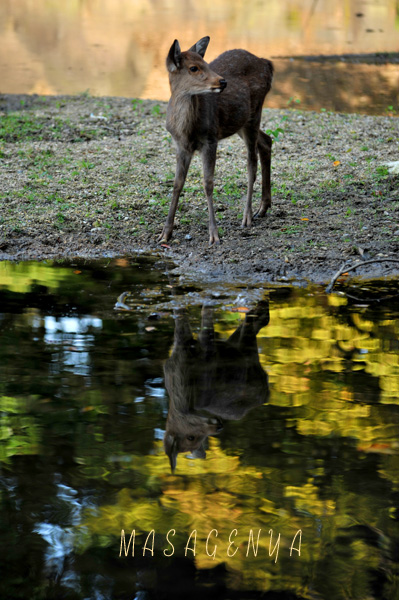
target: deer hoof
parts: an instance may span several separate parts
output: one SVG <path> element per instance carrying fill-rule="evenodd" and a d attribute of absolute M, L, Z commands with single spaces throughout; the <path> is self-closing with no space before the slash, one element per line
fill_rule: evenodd
<path fill-rule="evenodd" d="M 270 208 L 270 206 L 263 206 L 261 205 L 254 215 L 254 218 L 261 218 L 265 216 L 267 212 L 268 208 Z"/>
<path fill-rule="evenodd" d="M 252 224 L 252 216 L 250 215 L 245 215 L 244 213 L 244 217 L 242 223 L 242 227 L 250 227 Z"/>
<path fill-rule="evenodd" d="M 215 235 L 211 235 L 209 241 L 209 246 L 218 245 L 220 244 L 220 240 L 217 234 Z"/>
<path fill-rule="evenodd" d="M 171 236 L 171 233 L 168 234 L 165 230 L 158 236 L 157 241 L 159 243 L 167 243 L 169 240 Z"/>

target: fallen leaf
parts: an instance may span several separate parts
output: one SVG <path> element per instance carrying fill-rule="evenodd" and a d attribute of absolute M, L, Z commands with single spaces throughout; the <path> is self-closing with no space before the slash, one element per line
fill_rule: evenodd
<path fill-rule="evenodd" d="M 81 274 L 81 271 L 80 270 L 76 270 L 75 269 L 74 274 Z"/>
<path fill-rule="evenodd" d="M 157 329 L 154 327 L 147 327 L 144 329 L 148 332 L 152 332 L 153 331 Z"/>
<path fill-rule="evenodd" d="M 340 161 L 337 160 L 333 162 L 333 166 L 337 166 L 341 164 Z"/>
<path fill-rule="evenodd" d="M 161 247 L 169 249 L 172 247 L 166 244 L 161 244 Z"/>
<path fill-rule="evenodd" d="M 229 310 L 231 310 L 231 312 L 236 312 L 247 313 L 249 312 L 249 308 L 245 307 L 233 307 Z"/>
<path fill-rule="evenodd" d="M 301 218 L 302 221 L 307 221 L 310 219 L 306 218 Z"/>

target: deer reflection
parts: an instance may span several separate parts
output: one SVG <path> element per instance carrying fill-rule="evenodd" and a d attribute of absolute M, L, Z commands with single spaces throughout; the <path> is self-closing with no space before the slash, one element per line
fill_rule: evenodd
<path fill-rule="evenodd" d="M 205 443 L 208 436 L 217 435 L 223 427 L 224 420 L 240 420 L 250 410 L 266 401 L 268 396 L 268 378 L 260 364 L 256 337 L 259 331 L 269 323 L 269 311 L 268 302 L 262 301 L 252 310 L 246 314 L 245 319 L 227 340 L 220 342 L 215 340 L 213 321 L 213 309 L 209 306 L 203 306 L 201 330 L 197 340 L 193 337 L 185 309 L 176 310 L 174 344 L 171 356 L 165 363 L 165 383 L 170 399 L 164 442 L 165 451 L 169 458 L 172 472 L 176 466 L 178 452 L 190 452 L 194 458 L 205 458 Z"/>

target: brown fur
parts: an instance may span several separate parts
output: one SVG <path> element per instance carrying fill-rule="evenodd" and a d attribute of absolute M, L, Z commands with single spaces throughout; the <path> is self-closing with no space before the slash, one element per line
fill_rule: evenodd
<path fill-rule="evenodd" d="M 238 133 L 248 148 L 248 191 L 242 226 L 252 225 L 252 197 L 257 168 L 257 153 L 259 153 L 262 171 L 262 197 L 260 206 L 255 216 L 264 216 L 271 203 L 270 177 L 271 149 L 271 137 L 260 130 L 261 113 L 264 100 L 271 87 L 273 66 L 271 62 L 243 50 L 233 50 L 225 52 L 208 65 L 203 59 L 210 37 L 204 37 L 186 52 L 181 52 L 179 43 L 176 39 L 170 50 L 166 61 L 171 89 L 171 97 L 168 105 L 166 126 L 175 141 L 177 152 L 177 165 L 172 199 L 167 219 L 159 240 L 165 242 L 171 237 L 176 209 L 194 151 L 201 151 L 204 174 L 204 186 L 209 212 L 209 244 L 218 243 L 219 239 L 213 205 L 213 184 L 217 145 L 219 140 Z"/>

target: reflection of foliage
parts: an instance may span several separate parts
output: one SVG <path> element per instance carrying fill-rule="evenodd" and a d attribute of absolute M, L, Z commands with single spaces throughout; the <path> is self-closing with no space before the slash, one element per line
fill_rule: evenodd
<path fill-rule="evenodd" d="M 12 397 L 0 396 L 0 411 L 1 415 L 0 426 L 0 461 L 8 461 L 13 455 L 35 455 L 40 453 L 40 448 L 39 444 L 41 440 L 40 431 L 34 418 L 25 414 L 26 408 L 23 401 Z"/>
<path fill-rule="evenodd" d="M 5 489 L 1 496 L 0 521 L 19 525 L 1 533 L 9 553 L 1 559 L 0 566 L 10 571 L 10 599 L 21 582 L 21 565 L 26 564 L 25 580 L 35 579 L 38 598 L 46 598 L 44 563 L 45 544 L 35 529 L 38 523 L 54 524 L 73 533 L 73 545 L 65 551 L 80 556 L 73 568 L 89 589 L 85 597 L 96 596 L 86 579 L 93 574 L 92 556 L 96 556 L 96 571 L 106 569 L 112 582 L 127 572 L 136 585 L 136 567 L 170 569 L 173 561 L 163 556 L 167 531 L 174 528 L 175 557 L 183 557 L 189 533 L 197 529 L 197 569 L 227 568 L 223 579 L 231 589 L 292 590 L 308 598 L 310 582 L 317 592 L 333 600 L 343 598 L 394 597 L 395 578 L 392 545 L 398 539 L 397 516 L 399 473 L 396 418 L 398 381 L 397 341 L 399 336 L 398 316 L 384 309 L 376 315 L 365 309 L 355 310 L 342 298 L 294 291 L 290 297 L 270 300 L 271 322 L 258 335 L 262 365 L 269 374 L 271 402 L 252 411 L 240 422 L 228 422 L 219 439 L 211 438 L 206 461 L 181 460 L 176 475 L 172 476 L 160 441 L 154 440 L 154 431 L 164 427 L 165 408 L 160 371 L 172 339 L 172 319 L 159 319 L 150 337 L 144 333 L 147 322 L 139 311 L 117 317 L 104 310 L 100 328 L 89 328 L 80 337 L 62 332 L 55 342 L 46 342 L 43 312 L 28 280 L 26 284 L 36 307 L 9 315 L 1 322 L 0 365 L 0 458 L 4 467 Z M 80 315 L 89 314 L 93 303 L 111 306 L 121 289 L 127 289 L 124 281 L 111 292 L 103 291 L 104 274 L 99 271 L 91 295 L 74 297 Z M 121 529 L 137 532 L 137 556 L 118 560 Z M 226 339 L 238 325 L 240 315 L 224 312 L 216 325 L 216 334 Z M 55 277 L 63 303 L 71 282 L 92 280 L 69 270 L 65 280 Z M 156 532 L 155 558 L 141 556 L 145 537 L 153 528 Z M 261 530 L 258 557 L 246 556 L 249 532 Z M 303 530 L 301 556 L 289 556 L 289 547 L 297 530 Z M 269 554 L 269 529 L 273 530 L 273 547 L 280 532 L 281 542 L 277 563 Z M 236 528 L 238 553 L 226 558 L 229 535 Z M 217 544 L 215 559 L 205 553 L 206 538 L 213 528 L 219 532 L 210 542 L 210 550 Z M 54 296 L 48 312 L 57 320 L 62 311 Z M 87 355 L 85 375 L 73 367 L 79 363 L 83 350 Z M 35 279 L 51 290 L 50 282 L 35 274 Z M 199 310 L 193 310 L 193 330 L 199 319 Z M 66 485 L 74 502 L 61 490 Z M 29 596 L 22 585 L 20 597 Z"/>
<path fill-rule="evenodd" d="M 71 278 L 71 269 L 63 268 L 54 269 L 50 260 L 50 264 L 38 263 L 39 262 L 29 263 L 24 263 L 16 264 L 4 262 L 0 263 L 0 289 L 5 288 L 14 292 L 25 293 L 31 290 L 32 285 L 40 285 L 45 286 L 50 289 L 57 289 L 62 282 Z"/>
<path fill-rule="evenodd" d="M 274 530 L 273 547 L 277 541 L 278 533 L 283 537 L 276 567 L 272 568 L 281 573 L 289 558 L 289 547 L 296 532 L 301 526 L 300 520 L 264 497 L 265 489 L 262 472 L 252 467 L 240 467 L 238 459 L 222 452 L 218 443 L 213 440 L 211 444 L 210 459 L 205 461 L 183 461 L 180 477 L 168 476 L 169 464 L 160 446 L 158 454 L 139 460 L 133 460 L 130 467 L 146 473 L 146 486 L 141 489 L 121 490 L 115 504 L 87 510 L 82 523 L 82 535 L 77 537 L 80 551 L 93 543 L 93 539 L 107 540 L 110 545 L 123 528 L 129 537 L 134 528 L 137 534 L 135 555 L 141 555 L 147 533 L 154 529 L 156 533 L 155 552 L 160 555 L 167 546 L 166 535 L 171 528 L 176 530 L 173 540 L 176 554 L 183 554 L 191 531 L 197 530 L 196 563 L 199 568 L 211 568 L 226 561 L 230 533 L 234 529 L 238 530 L 237 537 L 232 537 L 239 549 L 234 557 L 228 558 L 229 568 L 236 572 L 245 573 L 244 581 L 252 587 L 257 580 L 261 590 L 265 579 L 264 561 L 274 564 L 274 558 L 269 558 L 270 529 Z M 252 528 L 255 539 L 260 528 L 263 532 L 259 542 L 259 558 L 255 559 L 252 549 L 246 557 L 249 533 Z M 208 544 L 211 551 L 217 544 L 217 552 L 214 559 L 206 554 L 206 539 L 213 528 L 219 532 Z M 292 587 L 299 576 L 301 565 L 293 566 Z M 309 549 L 302 548 L 302 560 L 309 558 Z M 293 564 L 296 558 L 290 558 Z"/>
<path fill-rule="evenodd" d="M 351 404 L 361 399 L 368 401 L 363 392 L 353 387 L 354 377 L 360 372 L 380 378 L 379 386 L 381 390 L 380 403 L 398 403 L 399 381 L 399 360 L 397 352 L 392 351 L 399 336 L 399 321 L 389 318 L 381 323 L 374 323 L 364 316 L 365 310 L 348 314 L 348 323 L 335 316 L 338 309 L 346 304 L 346 300 L 338 296 L 328 296 L 330 308 L 327 312 L 322 304 L 315 304 L 315 298 L 303 296 L 301 305 L 272 307 L 270 325 L 263 335 L 268 336 L 261 340 L 263 364 L 272 363 L 270 378 L 273 385 L 272 402 L 280 406 L 303 406 L 317 402 L 320 409 L 326 406 L 333 414 L 346 408 L 354 413 L 354 418 L 369 417 L 367 408 L 357 411 Z M 348 431 L 342 431 L 343 435 L 348 435 Z M 326 414 L 328 422 L 332 418 Z M 359 439 L 364 435 L 359 431 Z M 330 405 L 335 400 L 336 405 Z"/>

